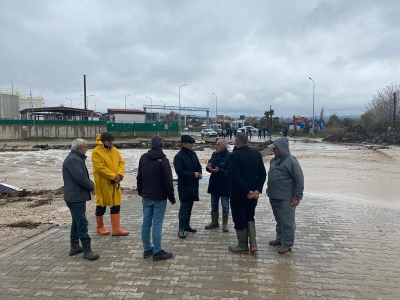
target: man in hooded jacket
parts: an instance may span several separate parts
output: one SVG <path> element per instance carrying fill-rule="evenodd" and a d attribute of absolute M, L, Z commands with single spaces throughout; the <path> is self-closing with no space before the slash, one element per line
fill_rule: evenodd
<path fill-rule="evenodd" d="M 173 257 L 172 253 L 165 252 L 162 248 L 162 227 L 166 209 L 167 197 L 172 205 L 176 203 L 174 192 L 172 173 L 170 164 L 168 159 L 163 152 L 164 142 L 161 136 L 156 135 L 151 138 L 151 149 L 140 157 L 137 176 L 137 186 L 138 194 L 142 197 L 143 213 L 143 220 L 141 233 L 144 252 L 142 257 L 147 258 L 153 255 L 153 260 L 156 261 L 169 259 Z M 153 247 L 151 246 L 150 235 L 152 227 Z"/>
<path fill-rule="evenodd" d="M 270 199 L 270 202 L 276 222 L 276 239 L 269 242 L 270 246 L 279 246 L 278 251 L 279 254 L 285 254 L 289 252 L 294 244 L 295 230 L 295 211 L 303 196 L 304 184 L 304 178 L 302 170 L 299 163 L 295 157 L 290 154 L 288 139 L 285 137 L 281 137 L 273 142 L 269 147 L 273 152 L 275 156 L 270 162 L 270 168 L 268 174 L 268 186 L 266 192 Z"/>
<path fill-rule="evenodd" d="M 197 232 L 196 228 L 192 228 L 190 224 L 191 214 L 194 202 L 195 201 L 199 201 L 199 181 L 202 177 L 202 168 L 196 153 L 192 149 L 195 141 L 190 135 L 182 135 L 181 138 L 182 146 L 180 151 L 174 156 L 174 165 L 175 171 L 178 177 L 178 192 L 180 201 L 179 216 L 179 227 L 178 236 L 181 238 L 186 238 L 185 231 L 192 232 Z"/>
<path fill-rule="evenodd" d="M 119 151 L 113 144 L 114 138 L 112 134 L 108 132 L 103 133 L 98 135 L 96 140 L 97 145 L 92 152 L 92 157 L 93 173 L 95 184 L 96 208 L 96 213 L 97 231 L 99 234 L 106 235 L 110 233 L 104 226 L 103 219 L 107 206 L 110 207 L 110 216 L 113 236 L 125 236 L 129 234 L 129 231 L 123 230 L 120 226 L 121 189 L 120 184 L 124 177 L 125 167 L 125 163 Z"/>

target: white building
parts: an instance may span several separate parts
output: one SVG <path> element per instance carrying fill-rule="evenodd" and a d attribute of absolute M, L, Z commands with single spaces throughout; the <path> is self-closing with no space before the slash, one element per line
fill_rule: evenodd
<path fill-rule="evenodd" d="M 107 112 L 107 118 L 110 122 L 115 123 L 145 123 L 146 113 L 145 111 L 134 109 L 108 109 Z"/>

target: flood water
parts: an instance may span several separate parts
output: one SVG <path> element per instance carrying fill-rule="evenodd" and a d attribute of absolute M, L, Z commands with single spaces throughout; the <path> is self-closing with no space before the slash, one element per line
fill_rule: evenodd
<path fill-rule="evenodd" d="M 302 167 L 305 177 L 305 195 L 329 199 L 333 198 L 348 201 L 378 201 L 386 205 L 400 206 L 400 147 L 393 147 L 386 149 L 374 150 L 361 146 L 328 144 L 321 141 L 291 140 L 290 147 L 292 154 L 297 157 Z M 55 189 L 63 186 L 61 170 L 62 162 L 70 150 L 47 150 L 45 151 L 19 152 L 0 152 L 0 181 L 21 188 L 30 190 L 47 189 Z M 126 163 L 126 176 L 121 186 L 133 189 L 136 185 L 136 172 L 140 156 L 148 150 L 138 149 L 121 149 L 121 153 Z M 214 149 L 211 147 L 197 153 L 201 162 L 206 182 L 209 175 L 205 170 L 205 166 Z M 166 150 L 165 152 L 171 163 L 178 150 Z M 90 174 L 92 167 L 90 157 L 92 157 L 90 149 L 87 153 L 87 164 Z M 267 169 L 272 155 L 263 158 Z"/>

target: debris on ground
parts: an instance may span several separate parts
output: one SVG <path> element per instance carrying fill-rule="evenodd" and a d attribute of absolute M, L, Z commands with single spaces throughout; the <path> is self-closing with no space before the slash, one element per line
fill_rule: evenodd
<path fill-rule="evenodd" d="M 8 227 L 16 227 L 31 228 L 29 229 L 35 228 L 42 224 L 41 222 L 23 221 L 19 221 L 17 222 L 16 222 L 6 225 Z"/>
<path fill-rule="evenodd" d="M 356 125 L 358 126 L 351 126 L 344 128 L 344 130 L 329 137 L 323 139 L 323 141 L 338 142 L 362 142 L 366 141 L 371 138 L 372 138 L 367 132 L 361 125 Z"/>

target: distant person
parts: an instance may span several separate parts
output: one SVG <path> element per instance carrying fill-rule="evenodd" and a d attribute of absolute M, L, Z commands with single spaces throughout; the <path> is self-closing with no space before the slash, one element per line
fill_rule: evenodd
<path fill-rule="evenodd" d="M 248 254 L 249 250 L 248 244 L 250 241 L 250 252 L 254 253 L 258 251 L 256 240 L 255 215 L 255 209 L 266 178 L 266 172 L 263 160 L 260 152 L 248 146 L 248 136 L 244 133 L 238 133 L 235 140 L 235 148 L 229 159 L 229 170 L 231 179 L 230 200 L 232 216 L 235 226 L 238 243 L 236 246 L 229 246 L 229 251 L 233 253 L 243 253 Z"/>
<path fill-rule="evenodd" d="M 247 131 L 248 137 L 250 141 L 252 137 L 252 132 L 250 128 L 248 128 Z"/>
<path fill-rule="evenodd" d="M 125 163 L 119 151 L 113 144 L 114 138 L 112 134 L 108 132 L 103 133 L 98 135 L 96 140 L 97 145 L 92 152 L 92 156 L 93 174 L 95 182 L 96 212 L 97 232 L 102 235 L 108 235 L 110 232 L 104 227 L 103 216 L 106 211 L 106 206 L 110 207 L 110 216 L 113 236 L 125 236 L 129 234 L 129 231 L 123 230 L 120 226 L 121 187 L 120 184 L 124 177 L 125 169 Z"/>
<path fill-rule="evenodd" d="M 261 139 L 262 135 L 262 131 L 260 127 L 258 130 L 258 139 Z"/>
<path fill-rule="evenodd" d="M 279 246 L 278 251 L 279 254 L 285 254 L 289 252 L 293 246 L 295 234 L 295 211 L 303 196 L 304 184 L 304 178 L 302 170 L 296 158 L 290 154 L 288 139 L 284 136 L 275 140 L 269 147 L 273 152 L 275 156 L 270 162 L 270 168 L 268 172 L 268 184 L 266 192 L 270 200 L 270 202 L 277 225 L 276 226 L 276 239 L 270 241 L 268 245 L 275 246 Z"/>
<path fill-rule="evenodd" d="M 288 131 L 287 125 L 286 127 L 285 125 L 282 132 L 284 137 L 287 137 Z"/>
<path fill-rule="evenodd" d="M 226 129 L 224 129 L 222 130 L 223 136 L 223 137 L 225 140 L 227 133 Z"/>
<path fill-rule="evenodd" d="M 232 136 L 233 132 L 232 128 L 229 128 L 228 131 L 229 138 L 232 139 Z"/>
<path fill-rule="evenodd" d="M 265 128 L 263 128 L 263 137 L 265 141 L 266 135 L 266 133 L 267 129 Z"/>
<path fill-rule="evenodd" d="M 99 258 L 98 254 L 91 250 L 91 239 L 88 233 L 88 222 L 86 216 L 86 202 L 91 200 L 91 193 L 90 192 L 94 190 L 94 183 L 90 180 L 88 171 L 85 162 L 86 158 L 87 146 L 86 140 L 78 138 L 72 142 L 71 151 L 65 159 L 62 166 L 62 170 L 64 185 L 64 199 L 72 217 L 72 222 L 70 232 L 70 250 L 69 255 L 72 256 L 83 252 L 83 258 L 90 260 L 95 260 Z M 81 239 L 82 247 L 78 244 Z"/>
<path fill-rule="evenodd" d="M 167 198 L 172 205 L 176 203 L 174 192 L 172 173 L 170 163 L 163 152 L 164 146 L 163 137 L 156 135 L 151 138 L 151 149 L 140 157 L 137 176 L 137 186 L 138 194 L 142 197 L 143 213 L 143 220 L 141 232 L 143 248 L 143 257 L 147 258 L 153 255 L 153 261 L 166 260 L 172 258 L 173 254 L 164 251 L 162 247 L 162 227 L 167 205 Z M 152 229 L 153 246 L 152 248 L 150 239 L 151 229 Z"/>
<path fill-rule="evenodd" d="M 205 229 L 219 228 L 219 200 L 221 199 L 223 227 L 223 232 L 228 232 L 229 230 L 228 226 L 229 212 L 229 196 L 230 190 L 229 179 L 229 172 L 227 168 L 230 154 L 227 148 L 227 139 L 220 139 L 216 142 L 215 151 L 212 155 L 206 166 L 206 171 L 211 173 L 207 192 L 211 195 L 211 223 L 205 226 Z"/>
<path fill-rule="evenodd" d="M 179 227 L 178 236 L 181 238 L 186 238 L 185 231 L 191 232 L 193 233 L 197 231 L 196 228 L 191 228 L 190 222 L 194 201 L 199 201 L 199 181 L 202 177 L 202 169 L 196 153 L 192 149 L 195 141 L 190 135 L 182 135 L 181 138 L 182 146 L 180 151 L 174 156 L 174 165 L 175 171 L 178 177 L 178 191 L 180 203 L 179 214 Z"/>

